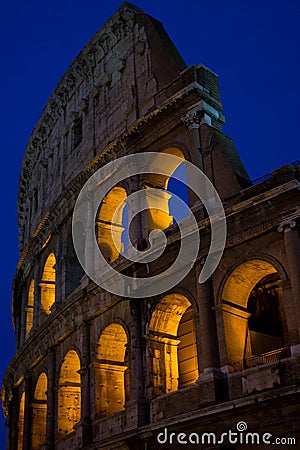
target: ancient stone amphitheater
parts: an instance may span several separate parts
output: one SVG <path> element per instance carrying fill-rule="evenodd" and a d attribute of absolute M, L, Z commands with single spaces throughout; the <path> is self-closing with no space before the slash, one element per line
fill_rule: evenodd
<path fill-rule="evenodd" d="M 20 178 L 18 211 L 21 255 L 15 275 L 12 307 L 16 338 L 16 353 L 3 380 L 2 401 L 8 424 L 7 450 L 68 449 L 150 449 L 191 447 L 199 441 L 198 448 L 241 448 L 240 441 L 232 447 L 225 447 L 218 436 L 229 430 L 237 431 L 237 423 L 243 421 L 251 432 L 272 434 L 272 439 L 296 437 L 299 430 L 300 322 L 299 164 L 288 164 L 252 184 L 229 136 L 222 134 L 223 117 L 217 76 L 202 64 L 187 67 L 160 23 L 133 5 L 124 3 L 82 50 L 62 78 L 49 100 L 28 142 Z M 140 152 L 153 152 L 173 155 L 192 163 L 204 171 L 221 196 L 227 219 L 227 239 L 224 254 L 215 272 L 205 283 L 199 284 L 198 279 L 210 248 L 210 224 L 203 204 L 189 189 L 187 201 L 201 233 L 201 243 L 195 263 L 187 276 L 171 289 L 159 295 L 139 299 L 113 294 L 100 287 L 87 276 L 78 261 L 72 239 L 72 215 L 78 194 L 91 175 L 112 160 Z M 99 247 L 107 261 L 119 272 L 131 277 L 153 276 L 164 271 L 177 255 L 180 247 L 180 232 L 169 205 L 172 194 L 166 190 L 177 167 L 170 167 L 169 176 L 146 174 L 126 178 L 109 192 L 100 205 L 95 226 Z M 125 256 L 124 225 L 125 207 L 115 214 L 118 207 L 131 193 L 155 187 L 161 192 L 149 200 L 152 206 L 137 219 L 130 230 L 130 239 L 137 250 L 147 249 L 149 231 L 163 229 L 167 240 L 165 251 L 158 259 L 147 264 L 128 261 Z M 258 145 L 253 126 L 251 140 Z"/>

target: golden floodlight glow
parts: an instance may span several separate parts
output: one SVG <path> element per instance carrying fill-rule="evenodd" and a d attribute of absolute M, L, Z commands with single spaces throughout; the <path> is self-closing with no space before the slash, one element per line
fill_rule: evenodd
<path fill-rule="evenodd" d="M 228 365 L 241 370 L 244 366 L 244 361 L 252 356 L 251 339 L 248 322 L 251 315 L 247 310 L 248 300 L 252 291 L 259 282 L 267 276 L 276 273 L 275 267 L 267 261 L 257 259 L 246 262 L 240 265 L 231 273 L 224 286 L 222 294 L 223 303 L 222 307 L 225 336 L 227 352 L 227 359 Z"/>
<path fill-rule="evenodd" d="M 239 265 L 230 275 L 225 284 L 222 294 L 222 299 L 229 301 L 238 305 L 246 309 L 249 296 L 253 288 L 260 280 L 266 276 L 277 272 L 273 265 L 266 261 L 262 260 L 251 260 Z"/>
<path fill-rule="evenodd" d="M 28 339 L 31 330 L 33 325 L 34 304 L 34 280 L 32 279 L 29 286 L 27 299 L 26 316 L 26 339 Z"/>
<path fill-rule="evenodd" d="M 25 403 L 25 392 L 23 392 L 20 400 L 19 409 L 18 428 L 18 446 L 17 450 L 22 450 L 23 446 L 24 425 L 24 421 Z"/>
<path fill-rule="evenodd" d="M 184 156 L 180 150 L 174 147 L 166 149 L 157 155 L 153 160 L 149 167 L 149 172 L 154 172 L 146 174 L 146 194 L 148 221 L 148 232 L 157 229 L 163 230 L 169 227 L 173 222 L 173 218 L 169 213 L 169 201 L 172 195 L 166 192 L 170 178 L 178 167 L 179 167 L 178 160 L 175 159 L 173 163 L 168 162 L 169 166 L 165 166 L 166 163 L 164 159 L 160 158 L 160 154 L 170 154 L 184 160 Z M 169 176 L 160 175 L 162 166 L 166 174 Z M 151 188 L 158 188 L 154 191 L 149 189 Z"/>
<path fill-rule="evenodd" d="M 46 431 L 47 409 L 47 376 L 43 371 L 39 377 L 37 381 L 34 393 L 34 399 L 32 405 L 32 450 L 39 450 L 46 437 Z"/>
<path fill-rule="evenodd" d="M 55 267 L 56 263 L 56 259 L 54 253 L 50 253 L 45 263 L 43 272 L 42 276 L 42 280 L 40 284 L 41 292 L 41 305 L 44 312 L 49 315 L 51 311 L 51 307 L 55 301 L 55 291 L 56 271 Z"/>
<path fill-rule="evenodd" d="M 80 421 L 81 413 L 81 389 L 80 366 L 80 361 L 76 351 L 70 350 L 66 355 L 62 364 L 59 378 L 58 399 L 58 431 L 59 435 L 66 435 L 72 433 L 74 430 L 74 425 Z"/>
<path fill-rule="evenodd" d="M 46 247 L 49 242 L 51 238 L 51 235 L 49 235 L 49 236 L 44 243 L 41 248 L 42 250 Z"/>
<path fill-rule="evenodd" d="M 108 416 L 120 411 L 124 410 L 125 402 L 129 396 L 129 387 L 127 353 L 126 349 L 127 345 L 127 337 L 124 328 L 119 324 L 114 324 L 107 326 L 103 331 L 98 342 L 97 353 L 97 360 L 94 364 L 96 387 L 96 407 L 98 416 L 103 417 Z"/>
<path fill-rule="evenodd" d="M 149 327 L 149 351 L 151 355 L 153 395 L 156 396 L 175 391 L 179 388 L 195 383 L 198 377 L 198 366 L 195 333 L 193 319 L 193 310 L 191 304 L 187 298 L 180 294 L 175 293 L 166 296 L 160 300 L 152 314 Z"/>
<path fill-rule="evenodd" d="M 110 191 L 103 200 L 100 209 L 97 220 L 97 235 L 99 247 L 105 259 L 111 262 L 117 259 L 120 254 L 124 251 L 124 246 L 122 242 L 122 235 L 124 228 L 122 224 L 123 214 L 125 203 L 122 204 L 127 196 L 125 189 L 117 186 Z"/>

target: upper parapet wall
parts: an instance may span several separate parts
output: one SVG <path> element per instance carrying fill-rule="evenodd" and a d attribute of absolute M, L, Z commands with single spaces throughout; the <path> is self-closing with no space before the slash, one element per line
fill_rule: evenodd
<path fill-rule="evenodd" d="M 139 120 L 165 102 L 183 87 L 184 81 L 189 82 L 190 72 L 185 71 L 186 65 L 165 31 L 161 23 L 146 14 L 140 9 L 126 2 L 117 11 L 92 38 L 75 59 L 58 84 L 48 102 L 29 140 L 23 162 L 19 188 L 19 218 L 20 244 L 21 250 L 37 229 L 42 219 L 71 180 L 75 177 L 111 142 L 131 127 Z M 195 79 L 204 86 L 203 92 L 209 92 L 211 106 L 221 111 L 221 105 L 217 77 L 205 68 L 195 70 Z"/>

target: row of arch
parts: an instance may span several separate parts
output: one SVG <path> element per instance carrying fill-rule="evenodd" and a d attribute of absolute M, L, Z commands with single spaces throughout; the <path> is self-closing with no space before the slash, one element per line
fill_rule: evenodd
<path fill-rule="evenodd" d="M 187 187 L 186 186 L 186 172 L 184 164 L 185 157 L 182 151 L 175 147 L 169 147 L 158 153 L 149 166 L 149 173 L 145 173 L 145 178 L 142 183 L 138 186 L 138 190 L 142 190 L 144 194 L 147 210 L 147 230 L 148 234 L 154 230 L 164 230 L 174 223 L 173 212 L 172 194 L 175 194 L 189 203 Z M 126 251 L 126 245 L 129 239 L 130 205 L 127 204 L 128 193 L 126 187 L 117 185 L 109 191 L 100 206 L 97 218 L 97 232 L 98 242 L 101 252 L 108 261 L 112 262 L 118 258 L 118 256 Z M 167 155 L 173 155 L 175 158 L 166 162 L 160 155 Z M 182 184 L 175 179 L 171 178 L 176 174 L 182 180 Z M 186 217 L 186 211 L 181 211 L 181 216 Z M 161 170 L 168 175 L 160 175 Z M 176 214 L 179 207 L 177 202 L 176 207 Z"/>
<path fill-rule="evenodd" d="M 41 279 L 39 284 L 40 290 L 40 301 L 41 307 L 43 311 L 46 315 L 50 314 L 52 305 L 55 303 L 56 292 L 56 260 L 55 256 L 52 251 L 48 256 L 45 262 L 42 273 Z M 25 313 L 26 317 L 25 322 L 25 338 L 28 338 L 33 327 L 34 315 L 34 303 L 36 286 L 33 278 L 30 282 L 27 294 L 27 301 L 25 309 Z"/>
<path fill-rule="evenodd" d="M 280 350 L 288 344 L 288 333 L 285 315 L 285 308 L 279 273 L 271 263 L 258 259 L 245 262 L 236 267 L 226 281 L 222 289 L 223 307 L 223 319 L 228 362 L 244 361 L 248 358 Z M 149 363 L 148 369 L 150 376 L 148 395 L 153 398 L 196 384 L 200 373 L 198 337 L 202 330 L 196 330 L 196 312 L 191 301 L 182 294 L 174 293 L 165 296 L 158 301 L 149 320 L 147 336 L 147 356 Z M 127 331 L 121 323 L 112 323 L 103 330 L 98 341 L 95 358 L 91 365 L 92 371 L 96 417 L 101 418 L 123 411 L 127 402 L 130 398 L 131 372 L 130 339 Z M 57 396 L 57 407 L 58 411 L 57 430 L 59 437 L 72 433 L 81 416 L 81 365 L 77 350 L 69 350 L 65 356 L 59 372 Z M 34 390 L 32 424 L 32 450 L 38 449 L 45 437 L 47 401 L 47 373 L 41 372 Z M 24 393 L 19 405 L 19 445 L 18 450 L 22 450 L 22 428 L 24 421 Z"/>
<path fill-rule="evenodd" d="M 239 339 L 242 348 L 231 357 L 237 362 L 251 354 L 250 346 L 258 352 L 260 348 L 271 350 L 281 342 L 283 347 L 286 340 L 287 330 L 279 274 L 271 263 L 261 260 L 254 260 L 242 264 L 235 269 L 224 285 L 222 296 L 224 305 L 224 320 L 226 329 L 231 330 L 231 334 L 239 334 Z M 56 267 L 56 261 L 54 253 L 50 253 L 45 261 L 40 284 L 40 304 L 44 313 L 48 316 L 55 301 Z M 29 286 L 27 296 L 27 304 L 25 309 L 26 319 L 26 339 L 30 334 L 33 325 L 34 309 L 35 283 L 33 279 Z M 244 348 L 244 339 L 248 339 L 248 350 Z M 236 317 L 240 317 L 238 325 Z M 241 329 L 243 338 L 241 341 Z M 229 330 L 227 339 L 229 342 Z"/>
<path fill-rule="evenodd" d="M 80 362 L 77 352 L 71 350 L 66 354 L 60 371 L 58 392 L 57 396 L 58 410 L 58 431 L 60 435 L 64 435 L 73 431 L 73 427 L 80 419 L 81 397 Z M 36 383 L 31 404 L 32 415 L 31 424 L 31 446 L 32 450 L 39 450 L 46 438 L 47 411 L 48 403 L 47 405 L 48 379 L 46 373 L 42 371 Z M 25 402 L 25 392 L 21 394 L 18 422 L 18 446 L 17 450 L 22 450 L 23 446 Z"/>
<path fill-rule="evenodd" d="M 175 294 L 162 298 L 154 310 L 149 324 L 148 347 L 151 364 L 151 381 L 153 397 L 172 392 L 195 383 L 198 377 L 198 368 L 196 342 L 192 305 L 183 295 Z M 130 400 L 130 379 L 133 375 L 130 371 L 130 343 L 124 326 L 119 323 L 112 323 L 102 331 L 96 349 L 96 355 L 92 365 L 94 393 L 95 417 L 100 418 L 106 417 L 124 410 L 126 402 Z M 57 436 L 64 436 L 73 432 L 76 424 L 81 420 L 81 364 L 79 356 L 76 350 L 72 349 L 67 352 L 59 371 L 57 393 Z M 38 450 L 44 441 L 46 436 L 47 404 L 47 374 L 43 371 L 36 382 L 31 405 L 32 409 L 32 450 Z M 23 440 L 25 392 L 21 396 L 19 408 L 18 433 L 18 450 L 22 450 Z"/>
<path fill-rule="evenodd" d="M 185 157 L 182 151 L 175 147 L 163 149 L 154 159 L 148 171 L 154 171 L 167 163 L 158 156 L 162 154 L 169 154 L 177 157 L 173 163 L 163 168 L 169 176 L 158 175 L 154 173 L 148 173 L 145 177 L 142 188 L 146 196 L 148 233 L 155 229 L 165 230 L 173 223 L 171 195 L 167 192 L 168 187 L 186 202 L 188 202 L 187 188 L 182 182 L 180 187 L 172 182 L 172 176 L 179 168 L 181 179 L 186 180 L 185 168 L 183 162 Z M 124 186 L 115 186 L 106 196 L 99 207 L 95 225 L 99 248 L 107 261 L 113 262 L 124 252 L 129 241 L 129 209 L 126 203 L 128 193 Z M 57 268 L 56 255 L 52 250 L 45 260 L 39 281 L 31 279 L 28 287 L 25 308 L 25 339 L 28 338 L 33 327 L 34 319 L 35 295 L 39 296 L 39 303 L 43 315 L 48 316 L 51 312 L 57 296 L 56 290 Z M 63 278 L 65 289 L 63 295 L 66 299 L 79 284 L 84 273 L 78 261 L 73 245 L 71 232 L 67 240 L 66 256 L 64 260 L 65 267 Z M 182 218 L 186 215 L 186 211 L 181 211 Z M 135 237 L 130 236 L 136 246 Z M 153 188 L 158 188 L 154 192 Z"/>

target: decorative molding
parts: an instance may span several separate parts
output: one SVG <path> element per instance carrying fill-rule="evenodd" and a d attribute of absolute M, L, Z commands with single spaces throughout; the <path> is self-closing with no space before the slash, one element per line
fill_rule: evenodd
<path fill-rule="evenodd" d="M 182 121 L 189 130 L 194 129 L 198 129 L 200 126 L 201 120 L 203 116 L 204 112 L 203 110 L 194 110 L 190 112 L 185 116 L 181 118 Z"/>
<path fill-rule="evenodd" d="M 278 231 L 281 232 L 283 231 L 284 233 L 291 230 L 296 227 L 296 222 L 293 220 L 288 219 L 280 223 L 280 225 L 278 227 Z"/>
<path fill-rule="evenodd" d="M 278 228 L 278 232 L 286 232 L 296 228 L 297 226 L 297 221 L 300 217 L 300 210 L 296 210 L 293 214 L 289 215 L 289 217 L 285 218 L 279 223 Z"/>

